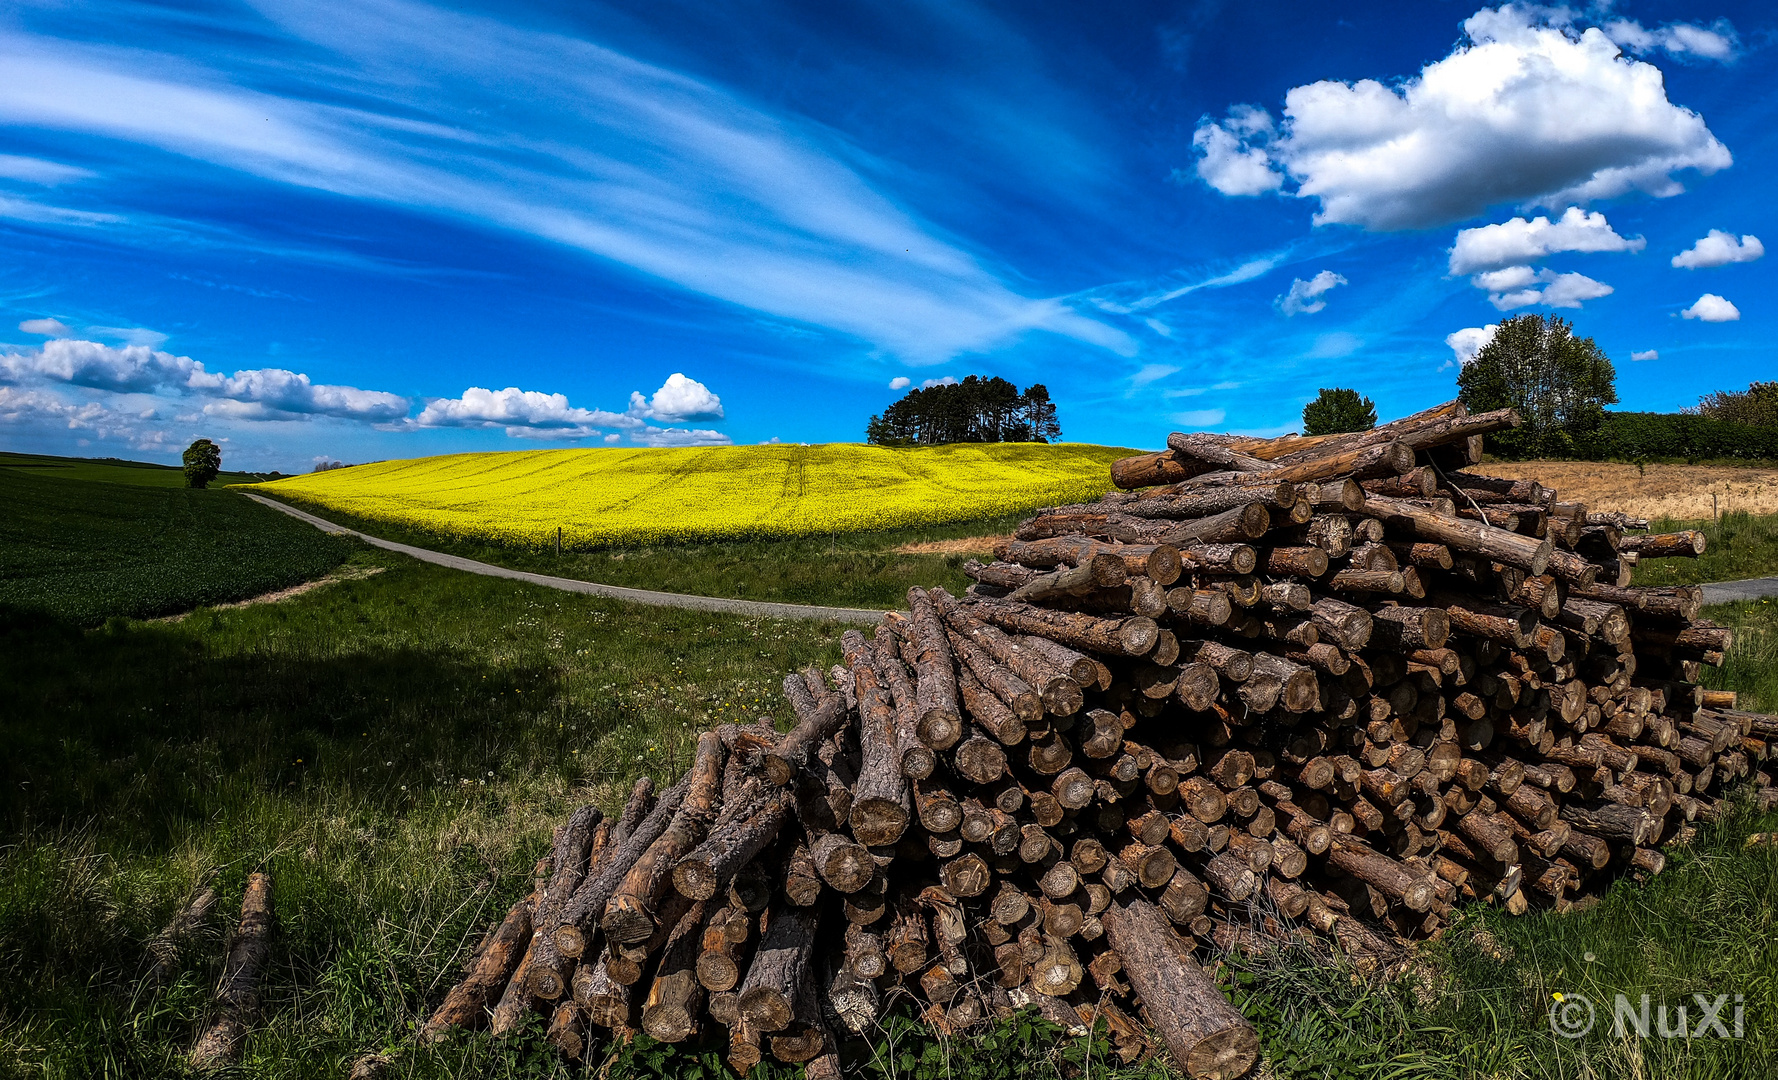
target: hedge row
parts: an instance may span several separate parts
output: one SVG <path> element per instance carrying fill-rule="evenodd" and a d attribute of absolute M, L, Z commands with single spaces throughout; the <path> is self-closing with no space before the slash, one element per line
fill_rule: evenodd
<path fill-rule="evenodd" d="M 1728 459 L 1778 460 L 1778 427 L 1749 425 L 1715 420 L 1697 415 L 1636 412 L 1607 412 L 1599 427 L 1588 432 L 1546 434 L 1541 446 L 1526 445 L 1522 440 L 1503 440 L 1496 446 L 1491 439 L 1490 451 L 1504 457 L 1552 456 L 1583 460 Z"/>

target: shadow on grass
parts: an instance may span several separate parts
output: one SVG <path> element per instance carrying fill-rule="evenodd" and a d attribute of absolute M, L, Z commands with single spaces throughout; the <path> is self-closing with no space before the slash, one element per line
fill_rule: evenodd
<path fill-rule="evenodd" d="M 214 650 L 203 636 L 119 621 L 92 633 L 39 614 L 0 611 L 0 681 L 8 690 L 0 727 L 0 821 L 14 831 L 105 815 L 108 840 L 138 851 L 157 849 L 190 825 L 213 817 L 219 787 L 234 785 L 269 793 L 295 793 L 318 784 L 349 801 L 394 805 L 418 788 L 481 775 L 485 764 L 519 755 L 536 762 L 560 757 L 569 744 L 568 726 L 548 723 L 536 705 L 562 698 L 561 671 L 539 660 L 493 663 L 482 653 L 363 642 L 348 650 Z M 609 699 L 557 707 L 575 714 L 577 735 L 595 737 L 636 721 L 628 708 Z"/>

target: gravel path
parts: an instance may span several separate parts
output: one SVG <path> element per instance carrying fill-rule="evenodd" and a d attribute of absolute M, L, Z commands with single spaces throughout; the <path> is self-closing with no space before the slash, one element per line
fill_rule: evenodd
<path fill-rule="evenodd" d="M 1703 599 L 1706 604 L 1717 604 L 1778 596 L 1778 576 L 1709 584 L 1703 585 Z"/>
<path fill-rule="evenodd" d="M 514 570 L 385 540 L 333 524 L 309 513 L 254 493 L 243 493 L 251 498 L 329 532 L 353 535 L 373 545 L 427 562 L 477 574 L 514 579 L 568 591 L 590 594 L 637 603 L 752 616 L 826 620 L 875 624 L 882 620 L 882 611 L 751 601 L 641 590 Z M 1703 585 L 1705 604 L 1714 604 L 1778 596 L 1778 576 Z"/>
<path fill-rule="evenodd" d="M 874 624 L 882 621 L 883 611 L 752 601 L 641 590 L 521 571 L 385 540 L 331 523 L 317 516 L 266 497 L 246 492 L 247 497 L 328 532 L 355 536 L 369 544 L 423 561 L 475 574 L 518 580 L 557 589 L 648 605 L 688 609 L 756 617 L 809 619 Z"/>

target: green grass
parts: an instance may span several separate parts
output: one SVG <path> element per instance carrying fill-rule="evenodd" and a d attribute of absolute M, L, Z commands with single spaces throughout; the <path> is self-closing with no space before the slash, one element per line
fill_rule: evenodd
<path fill-rule="evenodd" d="M 382 521 L 370 521 L 338 510 L 288 498 L 276 489 L 257 489 L 328 520 L 379 537 L 511 568 L 615 585 L 672 592 L 790 603 L 881 608 L 905 606 L 908 587 L 941 585 L 958 594 L 971 583 L 960 568 L 970 557 L 992 558 L 988 553 L 900 554 L 893 549 L 908 544 L 1012 533 L 1023 515 L 942 525 L 797 539 L 669 544 L 565 552 L 559 556 L 550 551 L 446 537 Z"/>
<path fill-rule="evenodd" d="M 23 454 L 0 451 L 0 470 L 10 469 L 34 475 L 66 480 L 94 480 L 127 485 L 170 488 L 186 487 L 182 467 L 111 458 L 101 459 L 75 458 Z M 259 474 L 223 471 L 212 483 L 217 486 L 263 481 L 265 477 Z"/>
<path fill-rule="evenodd" d="M 789 718 L 775 688 L 784 671 L 837 659 L 838 626 L 649 609 L 449 571 L 355 544 L 346 568 L 382 570 L 275 604 L 198 612 L 178 623 L 113 622 L 89 631 L 48 615 L 0 621 L 0 1076 L 68 1078 L 178 1076 L 219 966 L 220 937 L 251 870 L 272 872 L 279 920 L 261 1011 L 240 1074 L 257 1077 L 339 1076 L 360 1052 L 390 1049 L 402 1078 L 580 1076 L 533 1036 L 501 1042 L 466 1034 L 426 1050 L 410 1042 L 410 1026 L 440 999 L 483 930 L 529 887 L 529 871 L 557 822 L 583 800 L 613 810 L 636 774 L 677 775 L 695 733 L 730 719 Z M 1743 846 L 1748 832 L 1778 830 L 1778 814 L 1744 814 L 1704 828 L 1650 884 L 1618 881 L 1591 912 L 1518 918 L 1474 908 L 1438 941 L 1421 946 L 1407 977 L 1380 979 L 1319 951 L 1207 959 L 1260 1029 L 1267 1078 L 1745 1077 L 1770 1075 L 1778 1052 L 1778 856 Z M 1066 1040 L 1022 1017 L 986 1035 L 942 1040 L 896 1016 L 872 1042 L 847 1047 L 852 1069 L 880 1080 L 1023 1077 L 1160 1078 L 1158 1065 L 1115 1066 L 1102 1044 Z M 1741 1040 L 1611 1039 L 1608 1024 L 1578 1042 L 1553 1038 L 1546 1018 L 1554 991 L 1607 1003 L 1617 991 L 1681 1005 L 1695 992 L 1743 994 L 1747 1032 Z M 1741 690 L 1743 707 L 1778 710 L 1778 603 L 1714 607 L 1708 614 L 1737 628 L 1737 646 L 1713 683 Z M 224 897 L 205 940 L 161 989 L 140 986 L 150 942 L 194 888 L 209 880 Z M 668 1049 L 641 1041 L 614 1060 L 609 1076 L 723 1077 L 714 1045 Z"/>
<path fill-rule="evenodd" d="M 1299 953 L 1246 963 L 1234 978 L 1237 1000 L 1258 1024 L 1271 1075 L 1281 1078 L 1525 1078 L 1529 1080 L 1636 1077 L 1771 1077 L 1778 1054 L 1778 857 L 1770 849 L 1746 850 L 1746 835 L 1778 827 L 1778 814 L 1745 814 L 1702 828 L 1691 845 L 1669 848 L 1667 870 L 1644 885 L 1621 878 L 1590 911 L 1511 917 L 1488 907 L 1471 907 L 1438 941 L 1422 946 L 1405 977 L 1386 983 Z M 1653 1005 L 1688 1006 L 1693 1027 L 1699 1015 L 1691 994 L 1731 996 L 1722 1017 L 1732 1032 L 1735 994 L 1743 997 L 1742 1038 L 1671 1039 L 1658 1037 L 1613 1037 L 1612 1002 L 1621 992 L 1634 1007 L 1645 992 Z M 1588 1035 L 1574 1040 L 1553 1034 L 1549 1014 L 1555 993 L 1588 998 L 1598 1019 Z"/>
<path fill-rule="evenodd" d="M 314 578 L 337 566 L 349 550 L 346 543 L 232 492 L 52 478 L 23 470 L 0 469 L 0 610 L 43 611 L 86 627 L 116 616 L 149 618 L 258 595 Z"/>
<path fill-rule="evenodd" d="M 1720 521 L 1686 521 L 1666 519 L 1651 522 L 1651 530 L 1658 533 L 1697 528 L 1705 533 L 1707 544 L 1705 554 L 1696 558 L 1668 558 L 1648 560 L 1637 565 L 1633 580 L 1636 585 L 1677 585 L 1736 580 L 1778 575 L 1778 515 L 1758 516 L 1737 512 L 1723 515 Z"/>
<path fill-rule="evenodd" d="M 650 610 L 644 619 L 612 602 L 475 577 L 365 549 L 353 561 L 386 572 L 314 591 L 284 603 L 198 613 L 176 624 L 114 623 L 94 632 L 46 619 L 0 629 L 0 679 L 9 700 L 0 722 L 0 1067 L 54 1077 L 175 1075 L 216 972 L 214 954 L 194 957 L 164 993 L 137 992 L 147 943 L 200 880 L 211 879 L 237 906 L 246 873 L 265 868 L 275 876 L 279 924 L 262 1023 L 247 1054 L 249 1076 L 342 1075 L 342 1063 L 363 1050 L 402 1045 L 410 1022 L 434 1005 L 483 929 L 520 894 L 554 824 L 583 799 L 613 808 L 635 774 L 676 775 L 692 734 L 722 720 L 786 714 L 773 689 L 784 670 L 837 658 L 837 627 Z M 533 1075 L 543 1057 L 530 1041 L 500 1048 L 469 1038 L 435 1053 L 412 1052 L 414 1076 Z"/>

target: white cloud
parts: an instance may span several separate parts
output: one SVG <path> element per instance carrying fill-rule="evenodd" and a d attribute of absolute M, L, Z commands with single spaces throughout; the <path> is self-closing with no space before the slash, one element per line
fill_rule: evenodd
<path fill-rule="evenodd" d="M 1294 279 L 1287 293 L 1275 299 L 1274 303 L 1287 318 L 1299 314 L 1312 314 L 1323 310 L 1327 305 L 1324 295 L 1334 288 L 1349 283 L 1342 275 L 1324 269 L 1309 280 Z"/>
<path fill-rule="evenodd" d="M 1498 328 L 1498 324 L 1489 324 L 1488 326 L 1464 328 L 1447 335 L 1445 342 L 1452 350 L 1456 360 L 1461 365 L 1466 365 L 1474 361 L 1479 352 L 1492 340 Z"/>
<path fill-rule="evenodd" d="M 1733 263 L 1751 262 L 1762 257 L 1764 253 L 1763 244 L 1754 235 L 1743 235 L 1738 242 L 1732 233 L 1713 229 L 1690 248 L 1672 258 L 1671 265 L 1676 268 L 1694 269 L 1715 267 Z"/>
<path fill-rule="evenodd" d="M 207 370 L 201 362 L 138 344 L 113 346 L 91 341 L 63 338 L 45 342 L 39 350 L 0 355 L 0 380 L 12 382 L 34 381 L 62 383 L 121 394 L 170 390 L 217 399 L 204 407 L 204 414 L 252 420 L 291 419 L 320 415 L 371 422 L 387 422 L 407 415 L 409 400 L 394 394 L 341 385 L 313 384 L 308 375 L 281 369 L 246 369 L 227 376 Z"/>
<path fill-rule="evenodd" d="M 904 376 L 899 376 L 892 379 L 888 385 L 891 390 L 902 390 L 908 388 L 911 384 L 912 380 L 908 377 Z"/>
<path fill-rule="evenodd" d="M 206 406 L 205 413 L 227 415 L 243 419 L 297 419 L 317 415 L 369 422 L 390 422 L 407 416 L 411 402 L 399 395 L 349 386 L 312 383 L 308 375 L 283 369 L 268 368 L 238 371 L 229 377 L 211 376 L 214 381 L 196 380 L 193 385 L 226 401 Z"/>
<path fill-rule="evenodd" d="M 1632 351 L 1630 355 L 1630 359 L 1635 362 L 1658 360 L 1660 355 L 1657 350 L 1652 349 L 1644 351 Z"/>
<path fill-rule="evenodd" d="M 34 379 L 64 383 L 120 393 L 147 392 L 161 387 L 193 389 L 220 377 L 207 374 L 202 364 L 189 358 L 152 349 L 146 345 L 110 346 L 96 342 L 63 338 L 49 341 L 36 351 L 0 355 L 0 377 L 13 382 Z"/>
<path fill-rule="evenodd" d="M 18 329 L 26 333 L 54 337 L 67 337 L 73 332 L 67 325 L 54 318 L 40 318 L 21 321 L 18 325 Z"/>
<path fill-rule="evenodd" d="M 100 440 L 119 440 L 138 450 L 166 449 L 177 445 L 179 436 L 157 423 L 152 409 L 131 412 L 113 409 L 97 402 L 70 402 L 48 392 L 20 387 L 0 385 L 0 424 L 16 430 L 37 430 L 45 433 L 75 431 Z"/>
<path fill-rule="evenodd" d="M 143 327 L 126 327 L 88 326 L 85 331 L 88 336 L 115 339 L 127 345 L 157 348 L 168 340 L 169 335 Z"/>
<path fill-rule="evenodd" d="M 1740 319 L 1740 313 L 1735 305 L 1720 295 L 1705 293 L 1691 307 L 1680 312 L 1685 319 L 1696 319 L 1706 322 L 1721 322 L 1736 321 Z"/>
<path fill-rule="evenodd" d="M 1127 355 L 1137 347 L 1132 336 L 1050 297 L 1030 296 L 881 186 L 884 172 L 839 134 L 792 111 L 768 108 L 715 82 L 649 63 L 573 35 L 563 24 L 545 29 L 409 0 L 317 0 L 260 8 L 259 31 L 226 50 L 157 49 L 123 17 L 116 33 L 136 43 L 131 50 L 62 40 L 7 26 L 0 123 L 87 140 L 109 140 L 287 186 L 484 226 L 579 251 L 700 295 L 851 336 L 914 362 L 933 363 L 1043 330 Z M 0 214 L 95 223 L 118 220 L 0 197 Z M 213 174 L 190 170 L 200 184 Z"/>
<path fill-rule="evenodd" d="M 1555 252 L 1606 252 L 1641 251 L 1647 242 L 1642 237 L 1626 238 L 1616 233 L 1603 214 L 1570 206 L 1556 223 L 1541 215 L 1531 219 L 1520 217 L 1504 222 L 1460 231 L 1450 252 L 1449 271 L 1452 275 L 1463 275 L 1533 262 Z"/>
<path fill-rule="evenodd" d="M 1738 37 L 1726 19 L 1720 19 L 1710 28 L 1692 24 L 1671 24 L 1655 29 L 1645 29 L 1638 21 L 1622 18 L 1605 23 L 1603 32 L 1627 51 L 1640 55 L 1660 49 L 1680 58 L 1696 56 L 1705 59 L 1726 62 L 1736 59 L 1739 48 Z"/>
<path fill-rule="evenodd" d="M 1184 429 L 1209 429 L 1222 424 L 1226 415 L 1225 409 L 1208 409 L 1175 413 L 1170 416 L 1171 421 Z"/>
<path fill-rule="evenodd" d="M 632 392 L 628 412 L 639 419 L 667 422 L 722 419 L 724 415 L 720 399 L 703 384 L 680 373 L 673 373 L 650 400 L 644 399 L 640 392 Z"/>
<path fill-rule="evenodd" d="M 1232 117 L 1220 123 L 1203 121 L 1194 134 L 1193 144 L 1199 154 L 1195 169 L 1198 176 L 1219 193 L 1230 196 L 1250 196 L 1280 189 L 1285 178 L 1273 168 L 1266 151 L 1262 147 L 1245 145 L 1243 136 L 1260 135 L 1260 131 L 1248 130 Z M 1269 115 L 1263 131 L 1269 135 L 1271 128 Z"/>
<path fill-rule="evenodd" d="M 96 175 L 88 170 L 40 159 L 16 155 L 0 154 L 0 177 L 51 187 L 74 180 L 82 179 Z"/>
<path fill-rule="evenodd" d="M 621 435 L 617 433 L 604 434 L 603 441 L 608 445 L 616 444 L 620 441 Z"/>
<path fill-rule="evenodd" d="M 959 380 L 953 376 L 947 375 L 942 377 L 924 380 L 922 383 L 922 389 L 928 389 L 940 386 L 958 385 Z"/>
<path fill-rule="evenodd" d="M 1697 113 L 1669 102 L 1660 69 L 1625 57 L 1604 31 L 1568 26 L 1572 14 L 1509 5 L 1480 11 L 1463 24 L 1468 41 L 1406 81 L 1316 82 L 1287 92 L 1282 126 L 1274 133 L 1250 121 L 1241 130 L 1204 121 L 1199 128 L 1199 150 L 1234 193 L 1245 193 L 1267 167 L 1281 168 L 1296 183 L 1295 196 L 1320 200 L 1316 224 L 1341 223 L 1377 230 L 1421 228 L 1469 218 L 1499 204 L 1563 206 L 1640 191 L 1661 198 L 1683 190 L 1674 174 L 1689 169 L 1708 174 L 1729 166 L 1733 159 Z"/>
<path fill-rule="evenodd" d="M 732 446 L 730 437 L 718 431 L 706 429 L 663 428 L 647 427 L 631 436 L 632 440 L 640 444 L 652 447 Z"/>
<path fill-rule="evenodd" d="M 1149 364 L 1144 366 L 1131 377 L 1131 384 L 1133 388 L 1140 388 L 1178 372 L 1180 368 L 1176 365 L 1156 364 Z"/>
<path fill-rule="evenodd" d="M 508 435 L 518 437 L 583 438 L 602 434 L 598 428 L 613 427 L 635 430 L 644 427 L 641 421 L 630 415 L 573 407 L 564 393 L 549 394 L 512 387 L 496 391 L 479 387 L 470 387 L 458 398 L 430 400 L 414 420 L 418 427 L 504 427 Z"/>
<path fill-rule="evenodd" d="M 1612 294 L 1613 287 L 1578 273 L 1558 273 L 1549 269 L 1537 270 L 1527 266 L 1515 266 L 1480 274 L 1471 279 L 1474 285 L 1489 292 L 1489 300 L 1498 310 L 1505 311 L 1536 304 L 1562 308 L 1580 308 L 1583 302 Z"/>
<path fill-rule="evenodd" d="M 1174 332 L 1172 327 L 1158 319 L 1150 317 L 1146 317 L 1143 322 L 1154 332 L 1165 338 L 1171 338 Z"/>

